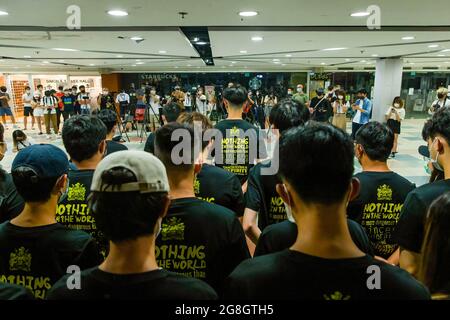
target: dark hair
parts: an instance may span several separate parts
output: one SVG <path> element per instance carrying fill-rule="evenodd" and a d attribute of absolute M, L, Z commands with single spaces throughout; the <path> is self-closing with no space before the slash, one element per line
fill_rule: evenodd
<path fill-rule="evenodd" d="M 428 141 L 428 140 L 430 137 L 430 131 L 432 124 L 432 123 L 431 119 L 428 119 L 424 124 L 421 134 L 424 141 Z"/>
<path fill-rule="evenodd" d="M 428 287 L 431 293 L 441 293 L 439 290 L 448 289 L 444 287 L 450 283 L 450 199 L 450 193 L 447 192 L 436 199 L 429 208 L 425 225 L 424 240 L 422 246 L 422 257 L 419 269 L 418 279 Z"/>
<path fill-rule="evenodd" d="M 394 135 L 392 131 L 384 124 L 380 123 L 376 121 L 371 121 L 360 128 L 357 132 L 355 138 L 356 143 L 361 145 L 369 158 L 373 161 L 380 161 L 384 162 L 388 159 L 392 149 L 394 141 Z"/>
<path fill-rule="evenodd" d="M 98 228 L 109 241 L 118 242 L 135 239 L 139 237 L 153 234 L 156 222 L 163 213 L 164 207 L 164 203 L 163 199 L 167 196 L 167 192 L 142 194 L 139 192 L 93 192 L 90 201 L 91 212 Z M 101 177 L 103 182 L 108 185 L 120 185 L 126 183 L 138 181 L 136 177 L 130 170 L 123 167 L 116 167 L 103 172 Z"/>
<path fill-rule="evenodd" d="M 450 108 L 439 108 L 439 110 L 434 113 L 431 119 L 431 123 L 429 131 L 430 138 L 434 139 L 438 134 L 443 136 L 449 144 L 450 142 Z"/>
<path fill-rule="evenodd" d="M 194 149 L 195 142 L 199 142 L 198 138 L 194 140 L 194 131 L 192 126 L 175 122 L 173 122 L 160 127 L 155 133 L 155 150 L 154 154 L 163 162 L 168 172 L 173 171 L 187 171 L 192 169 L 196 155 L 194 155 Z M 185 131 L 190 137 L 190 155 L 189 159 L 186 159 L 188 163 L 177 164 L 173 162 L 172 156 L 172 150 L 182 142 L 183 137 L 172 142 L 172 136 L 176 130 L 187 130 Z M 183 149 L 181 149 L 178 155 L 184 157 Z"/>
<path fill-rule="evenodd" d="M 403 108 L 404 104 L 404 103 L 400 96 L 396 96 L 393 100 L 392 105 L 393 105 L 398 102 L 400 104 L 400 108 Z"/>
<path fill-rule="evenodd" d="M 12 133 L 13 146 L 14 145 L 16 148 L 19 138 L 22 141 L 26 140 L 27 138 L 26 134 L 21 130 L 14 130 Z"/>
<path fill-rule="evenodd" d="M 0 89 L 0 91 L 5 92 L 7 91 L 7 88 L 5 86 L 1 86 Z"/>
<path fill-rule="evenodd" d="M 80 85 L 79 88 L 79 89 L 84 88 L 86 87 L 84 85 Z"/>
<path fill-rule="evenodd" d="M 107 131 L 108 133 L 112 131 L 114 127 L 117 123 L 117 114 L 112 110 L 108 109 L 104 109 L 97 113 L 97 117 L 103 122 L 107 129 Z"/>
<path fill-rule="evenodd" d="M 38 176 L 38 175 L 34 170 L 29 167 L 25 166 L 21 166 L 14 169 L 11 173 L 13 180 L 15 186 L 19 195 L 23 198 L 25 202 L 45 202 L 49 200 L 53 189 L 59 177 L 43 178 Z M 48 161 L 52 161 L 49 158 Z"/>
<path fill-rule="evenodd" d="M 74 89 L 78 89 L 79 88 L 75 85 L 74 85 L 70 88 Z"/>
<path fill-rule="evenodd" d="M 203 134 L 204 134 L 206 130 L 211 130 L 213 127 L 212 123 L 209 118 L 202 114 L 198 112 L 184 112 L 182 113 L 181 113 L 177 120 L 177 122 L 182 124 L 186 124 L 190 126 L 194 126 L 196 122 L 201 123 L 202 135 L 202 141 L 201 139 L 202 146 L 202 150 L 203 150 L 208 146 L 209 142 L 210 141 L 203 141 Z"/>
<path fill-rule="evenodd" d="M 42 88 L 44 87 L 42 86 L 44 85 L 40 84 L 38 86 L 37 84 L 37 89 Z"/>
<path fill-rule="evenodd" d="M 233 106 L 241 108 L 243 104 L 247 101 L 248 97 L 248 93 L 246 89 L 238 84 L 234 84 L 233 86 L 226 88 L 223 92 L 223 98 L 230 102 L 231 106 Z"/>
<path fill-rule="evenodd" d="M 291 99 L 285 99 L 272 108 L 270 112 L 269 119 L 270 124 L 274 125 L 281 133 L 290 128 L 297 126 L 302 125 L 308 121 L 310 117 L 310 113 L 308 109 L 302 104 L 296 102 Z"/>
<path fill-rule="evenodd" d="M 0 123 L 0 142 L 4 142 L 4 132 L 5 130 L 3 124 Z"/>
<path fill-rule="evenodd" d="M 329 85 L 327 89 L 329 90 L 327 91 L 331 91 L 335 88 L 334 85 Z"/>
<path fill-rule="evenodd" d="M 72 160 L 80 162 L 91 158 L 97 153 L 101 142 L 106 139 L 107 130 L 106 127 L 101 120 L 96 117 L 84 115 L 78 115 L 67 119 L 63 126 L 62 135 L 63 143 Z"/>
<path fill-rule="evenodd" d="M 173 102 L 171 102 L 164 106 L 162 112 L 165 117 L 167 122 L 175 122 L 181 113 L 182 111 L 180 107 L 177 103 Z"/>
<path fill-rule="evenodd" d="M 368 95 L 368 93 L 366 89 L 363 88 L 357 91 L 359 92 L 356 93 L 365 94 L 363 95 Z"/>
<path fill-rule="evenodd" d="M 30 86 L 25 86 L 25 88 L 23 89 L 27 90 L 31 90 Z"/>
<path fill-rule="evenodd" d="M 343 131 L 330 125 L 310 121 L 304 126 L 294 127 L 283 134 L 280 140 L 279 163 L 279 171 L 281 178 L 291 184 L 301 199 L 306 202 L 313 203 L 330 204 L 342 201 L 351 181 L 354 169 L 354 149 L 352 139 Z"/>
<path fill-rule="evenodd" d="M 62 90 L 61 91 L 65 88 L 64 87 L 60 85 L 59 87 L 58 85 L 58 90 Z"/>

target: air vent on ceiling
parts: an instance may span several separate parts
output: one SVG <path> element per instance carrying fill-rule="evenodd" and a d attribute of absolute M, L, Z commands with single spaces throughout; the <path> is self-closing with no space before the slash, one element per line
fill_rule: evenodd
<path fill-rule="evenodd" d="M 427 67 L 423 67 L 424 71 L 425 69 L 428 70 L 439 70 L 439 67 L 433 67 L 429 66 Z"/>
<path fill-rule="evenodd" d="M 365 67 L 364 70 L 368 70 L 373 71 L 377 69 L 374 67 Z"/>
<path fill-rule="evenodd" d="M 354 70 L 354 68 L 352 67 L 338 67 L 337 70 Z"/>
<path fill-rule="evenodd" d="M 410 67 L 404 67 L 403 70 L 412 70 L 412 68 Z"/>

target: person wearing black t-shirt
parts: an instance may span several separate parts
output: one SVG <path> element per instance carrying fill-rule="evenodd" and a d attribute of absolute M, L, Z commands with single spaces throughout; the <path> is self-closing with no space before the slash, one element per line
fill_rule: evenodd
<path fill-rule="evenodd" d="M 275 172 L 271 172 L 272 165 L 276 165 L 277 162 L 272 162 L 272 160 L 266 160 L 254 166 L 250 171 L 247 190 L 245 197 L 246 207 L 243 222 L 243 227 L 248 237 L 256 244 L 263 229 L 272 224 L 286 220 L 286 213 L 283 201 L 276 191 L 276 186 L 280 181 Z M 308 121 L 310 117 L 309 109 L 291 99 L 285 99 L 279 104 L 272 108 L 269 117 L 269 123 L 276 139 L 279 139 L 280 135 L 291 127 L 302 125 Z"/>
<path fill-rule="evenodd" d="M 112 140 L 115 134 L 117 126 L 117 115 L 115 111 L 109 109 L 105 109 L 98 112 L 97 116 L 105 125 L 107 129 L 106 144 L 106 154 L 105 156 L 110 154 L 114 152 L 128 150 L 126 146 L 120 143 L 116 142 Z"/>
<path fill-rule="evenodd" d="M 192 127 L 176 123 L 170 123 L 158 129 L 155 135 L 155 154 L 165 165 L 169 179 L 171 204 L 167 215 L 162 222 L 161 236 L 157 240 L 156 258 L 160 267 L 181 274 L 203 280 L 212 286 L 221 295 L 223 282 L 239 263 L 250 257 L 242 227 L 234 212 L 224 207 L 195 198 L 194 187 L 195 174 L 200 171 L 202 165 L 197 162 L 201 148 L 200 137 L 194 138 L 194 131 Z M 184 147 L 182 158 L 172 158 L 172 152 L 178 149 L 180 143 Z M 175 133 L 185 133 L 174 141 Z M 198 154 L 193 153 L 197 150 Z"/>
<path fill-rule="evenodd" d="M 104 257 L 107 250 L 107 242 L 102 235 L 97 229 L 95 220 L 90 213 L 88 198 L 95 168 L 102 159 L 106 151 L 106 135 L 107 131 L 106 127 L 101 120 L 94 116 L 82 115 L 77 115 L 67 120 L 62 131 L 62 138 L 65 148 L 77 170 L 70 170 L 68 175 L 69 181 L 69 185 L 68 192 L 60 199 L 57 212 L 57 221 L 62 224 L 70 228 L 85 231 L 92 235 L 97 242 L 100 251 Z"/>
<path fill-rule="evenodd" d="M 111 109 L 115 109 L 114 98 L 114 96 L 109 92 L 108 88 L 103 88 L 103 90 L 101 94 L 97 97 L 97 102 L 100 108 L 100 110 Z"/>
<path fill-rule="evenodd" d="M 35 299 L 31 291 L 21 286 L 3 283 L 0 282 L 0 301 L 5 300 L 33 300 Z"/>
<path fill-rule="evenodd" d="M 23 210 L 24 206 L 24 201 L 17 191 L 12 179 L 12 176 L 0 168 L 0 224 L 15 217 Z"/>
<path fill-rule="evenodd" d="M 71 92 L 69 88 L 65 88 L 67 89 L 64 89 L 64 95 L 60 98 L 63 106 L 62 109 L 62 113 L 64 121 L 64 122 L 69 118 L 75 114 L 75 109 L 74 107 L 76 99 L 73 95 L 70 94 Z"/>
<path fill-rule="evenodd" d="M 310 105 L 310 109 L 312 113 L 312 119 L 319 122 L 328 122 L 330 117 L 332 114 L 332 107 L 330 101 L 325 94 L 323 88 L 321 88 L 317 90 L 316 91 L 317 96 L 311 99 Z"/>
<path fill-rule="evenodd" d="M 180 107 L 177 103 L 173 102 L 165 105 L 162 109 L 162 113 L 161 117 L 164 124 L 165 124 L 177 121 L 177 119 L 182 112 L 181 108 Z M 154 144 L 155 136 L 154 132 L 150 132 L 148 136 L 144 147 L 144 151 L 151 153 L 154 153 Z"/>
<path fill-rule="evenodd" d="M 431 160 L 433 165 L 436 170 L 444 172 L 444 180 L 438 181 L 421 186 L 410 192 L 404 203 L 394 237 L 395 241 L 399 244 L 401 250 L 400 255 L 400 266 L 414 275 L 416 275 L 421 252 L 421 248 L 424 235 L 424 223 L 427 211 L 430 205 L 437 197 L 450 190 L 450 108 L 442 108 L 433 115 L 429 124 L 428 134 L 429 136 L 427 141 Z"/>
<path fill-rule="evenodd" d="M 17 154 L 12 165 L 12 175 L 14 183 L 19 193 L 25 201 L 25 206 L 23 210 L 17 217 L 0 225 L 0 282 L 18 285 L 30 290 L 37 299 L 44 299 L 48 291 L 59 278 L 66 274 L 69 266 L 76 265 L 81 269 L 92 267 L 99 263 L 100 257 L 93 238 L 83 231 L 71 230 L 56 222 L 55 215 L 58 198 L 66 189 L 69 164 L 66 154 L 60 148 L 47 144 L 29 146 Z"/>
<path fill-rule="evenodd" d="M 224 105 L 228 114 L 228 118 L 217 123 L 215 127 L 218 131 L 218 135 L 214 144 L 215 148 L 212 156 L 215 156 L 215 165 L 235 174 L 239 178 L 244 191 L 246 190 L 246 183 L 248 176 L 250 170 L 258 159 L 263 159 L 267 158 L 265 144 L 258 129 L 248 122 L 242 119 L 242 114 L 243 106 L 247 99 L 247 89 L 238 85 L 234 85 L 224 90 L 223 95 Z"/>
<path fill-rule="evenodd" d="M 391 171 L 387 163 L 394 141 L 394 134 L 386 125 L 373 121 L 364 125 L 357 131 L 355 140 L 356 144 L 355 153 L 363 171 L 355 175 L 361 186 L 359 195 L 348 204 L 347 213 L 350 218 L 359 222 L 365 229 L 374 248 L 375 255 L 394 265 L 398 265 L 400 254 L 399 245 L 391 240 L 400 217 L 400 213 L 408 193 L 415 189 L 415 185 L 406 179 Z"/>
<path fill-rule="evenodd" d="M 154 156 L 142 151 L 124 151 L 108 156 L 99 163 L 95 171 L 92 186 L 92 214 L 96 219 L 98 227 L 110 242 L 110 251 L 104 262 L 98 266 L 81 272 L 80 282 L 81 290 L 71 290 L 67 286 L 68 275 L 59 280 L 48 295 L 48 299 L 79 300 L 117 299 L 124 300 L 205 300 L 216 299 L 217 295 L 209 285 L 199 280 L 180 275 L 158 267 L 155 251 L 155 240 L 160 231 L 162 219 L 166 215 L 170 200 L 168 195 L 169 184 L 164 165 Z"/>
<path fill-rule="evenodd" d="M 235 212 L 238 217 L 242 217 L 245 206 L 244 197 L 239 179 L 233 174 L 223 169 L 206 163 L 211 148 L 212 142 L 203 144 L 204 148 L 200 156 L 202 164 L 201 170 L 196 176 L 194 184 L 194 191 L 197 198 L 212 203 L 218 204 L 227 208 Z M 199 128 L 202 132 L 202 136 L 206 135 L 208 130 L 212 130 L 212 123 L 206 116 L 198 112 L 191 113 L 185 112 L 178 117 L 177 122 L 195 126 L 193 125 L 202 124 Z"/>
<path fill-rule="evenodd" d="M 302 127 L 293 128 L 282 135 L 280 142 L 280 161 L 279 172 L 282 184 L 277 185 L 277 190 L 285 203 L 288 214 L 292 214 L 297 224 L 298 234 L 296 241 L 289 249 L 245 261 L 234 270 L 227 280 L 225 297 L 255 300 L 299 300 L 303 299 L 320 300 L 429 299 L 430 295 L 427 289 L 404 270 L 375 259 L 364 253 L 356 246 L 351 237 L 346 216 L 346 204 L 357 195 L 359 182 L 352 178 L 354 167 L 354 146 L 351 138 L 341 130 L 329 124 L 311 122 Z M 340 161 L 329 161 L 335 159 Z"/>

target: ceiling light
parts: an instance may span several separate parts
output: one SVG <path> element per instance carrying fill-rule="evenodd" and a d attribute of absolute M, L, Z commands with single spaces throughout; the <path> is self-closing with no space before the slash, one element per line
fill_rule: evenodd
<path fill-rule="evenodd" d="M 440 52 L 450 52 L 450 49 L 445 49 Z"/>
<path fill-rule="evenodd" d="M 292 57 L 292 55 L 291 54 L 287 54 L 284 56 L 288 57 Z"/>
<path fill-rule="evenodd" d="M 250 39 L 253 41 L 262 41 L 263 39 L 263 37 L 259 36 L 254 36 Z"/>
<path fill-rule="evenodd" d="M 349 59 L 345 59 L 346 62 L 347 60 L 347 62 L 351 60 Z"/>
<path fill-rule="evenodd" d="M 134 64 L 130 66 L 135 67 L 137 66 Z"/>
<path fill-rule="evenodd" d="M 118 55 L 115 57 L 119 58 L 123 58 L 123 55 Z"/>
<path fill-rule="evenodd" d="M 49 61 L 43 61 L 44 64 L 49 64 Z"/>
<path fill-rule="evenodd" d="M 286 64 L 282 64 L 282 66 L 286 66 Z"/>
<path fill-rule="evenodd" d="M 440 46 L 437 44 L 431 44 L 433 45 L 429 45 L 428 48 L 436 48 Z"/>
<path fill-rule="evenodd" d="M 248 52 L 245 50 L 241 50 L 240 52 L 241 54 L 245 54 Z"/>
<path fill-rule="evenodd" d="M 416 63 L 412 62 L 409 62 L 410 65 L 414 65 Z"/>
<path fill-rule="evenodd" d="M 0 11 L 0 16 L 10 15 L 9 14 L 9 13 L 5 11 Z"/>
<path fill-rule="evenodd" d="M 326 63 L 322 62 L 321 65 L 326 65 Z"/>
<path fill-rule="evenodd" d="M 136 65 L 140 65 L 144 64 L 144 62 L 137 62 Z"/>
<path fill-rule="evenodd" d="M 367 60 L 363 60 L 359 62 L 364 63 L 367 62 L 365 61 Z"/>
<path fill-rule="evenodd" d="M 139 59 L 134 60 L 137 62 L 142 61 Z"/>
<path fill-rule="evenodd" d="M 441 54 L 437 55 L 437 57 L 445 57 L 445 55 L 444 54 Z"/>
<path fill-rule="evenodd" d="M 207 43 L 208 42 L 200 41 L 195 43 L 198 45 L 206 45 Z"/>
<path fill-rule="evenodd" d="M 378 57 L 378 54 L 373 54 L 370 56 L 374 57 Z"/>
<path fill-rule="evenodd" d="M 25 55 L 24 58 L 31 58 L 31 56 L 27 55 Z"/>
<path fill-rule="evenodd" d="M 273 59 L 273 61 L 280 61 L 280 59 Z"/>
<path fill-rule="evenodd" d="M 403 39 L 401 40 L 413 40 L 416 38 L 413 36 L 406 36 L 401 38 Z"/>
<path fill-rule="evenodd" d="M 31 67 L 31 65 L 27 65 L 26 67 Z"/>
<path fill-rule="evenodd" d="M 192 65 L 191 64 L 187 64 L 187 67 L 191 67 Z"/>
<path fill-rule="evenodd" d="M 258 15 L 258 12 L 254 11 L 243 11 L 239 12 L 239 15 L 245 17 L 250 17 Z"/>
<path fill-rule="evenodd" d="M 195 37 L 195 39 L 194 37 L 192 41 L 195 42 L 199 41 L 200 39 L 197 37 Z"/>
<path fill-rule="evenodd" d="M 70 52 L 79 51 L 75 49 L 65 48 L 52 48 L 51 50 L 61 51 L 65 51 Z"/>
<path fill-rule="evenodd" d="M 89 64 L 89 66 L 95 66 L 95 64 L 91 64 L 93 63 Z"/>
<path fill-rule="evenodd" d="M 164 54 L 168 52 L 164 50 L 160 50 L 159 52 L 160 54 Z"/>
<path fill-rule="evenodd" d="M 235 64 L 237 62 L 235 61 L 231 61 L 232 64 Z"/>
<path fill-rule="evenodd" d="M 353 17 L 364 17 L 370 15 L 370 13 L 366 11 L 362 11 L 364 12 L 355 12 L 350 15 Z"/>
<path fill-rule="evenodd" d="M 127 16 L 128 14 L 128 12 L 121 10 L 111 10 L 107 11 L 108 14 L 112 16 Z"/>
<path fill-rule="evenodd" d="M 134 41 L 140 41 L 145 40 L 143 38 L 138 36 L 134 36 L 134 37 L 129 38 Z"/>
<path fill-rule="evenodd" d="M 325 51 L 335 51 L 344 50 L 348 48 L 339 47 L 337 48 L 327 48 L 322 50 Z"/>

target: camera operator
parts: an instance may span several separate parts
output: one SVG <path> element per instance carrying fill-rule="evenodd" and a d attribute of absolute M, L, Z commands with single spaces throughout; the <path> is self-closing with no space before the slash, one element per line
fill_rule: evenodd
<path fill-rule="evenodd" d="M 156 90 L 153 86 L 150 90 L 150 93 L 148 103 L 151 107 L 152 110 L 150 119 L 152 127 L 154 131 L 160 127 L 162 122 L 161 115 L 162 108 L 161 105 L 160 100 L 161 100 L 159 95 L 157 95 Z"/>
<path fill-rule="evenodd" d="M 430 108 L 428 114 L 432 115 L 438 110 L 443 107 L 450 107 L 450 99 L 448 96 L 448 89 L 444 87 L 442 87 L 437 90 L 437 100 L 435 100 Z"/>
<path fill-rule="evenodd" d="M 99 110 L 110 109 L 114 110 L 114 96 L 110 93 L 108 88 L 103 88 L 102 92 L 97 98 L 97 103 L 101 109 Z"/>
<path fill-rule="evenodd" d="M 84 85 L 80 85 L 82 86 L 79 86 L 80 91 L 77 96 L 77 101 L 79 102 L 80 108 L 80 113 L 89 115 L 90 113 L 91 108 L 90 103 L 90 96 L 88 92 L 86 92 L 86 89 Z"/>
<path fill-rule="evenodd" d="M 192 112 L 192 106 L 193 100 L 192 102 L 191 92 L 188 91 L 185 96 L 185 98 L 183 103 L 185 107 L 185 111 L 188 112 Z"/>
<path fill-rule="evenodd" d="M 116 101 L 115 101 L 119 106 L 120 110 L 120 114 L 122 118 L 129 112 L 130 99 L 130 95 L 126 93 L 125 89 L 122 89 L 120 93 L 116 96 Z"/>
<path fill-rule="evenodd" d="M 185 96 L 184 92 L 182 92 L 180 87 L 181 86 L 177 85 L 173 88 L 176 89 L 173 91 L 171 95 L 173 98 L 173 102 L 177 103 L 180 107 L 183 112 L 184 110 L 184 104 Z"/>

